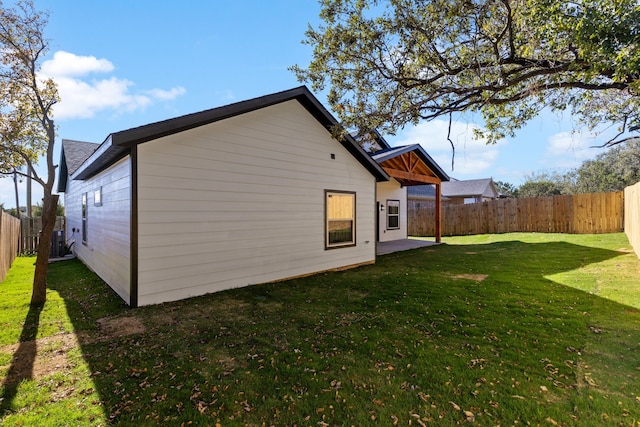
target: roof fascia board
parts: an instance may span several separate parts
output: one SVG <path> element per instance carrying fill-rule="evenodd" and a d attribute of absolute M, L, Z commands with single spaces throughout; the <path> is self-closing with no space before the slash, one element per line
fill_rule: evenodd
<path fill-rule="evenodd" d="M 90 158 L 86 160 L 74 175 L 73 179 L 85 179 L 98 172 L 126 155 L 132 146 L 243 114 L 292 100 L 296 100 L 333 135 L 335 128 L 341 126 L 338 122 L 315 97 L 305 85 L 296 88 L 228 105 L 186 115 L 114 133 L 109 136 Z M 388 181 L 389 177 L 377 162 L 373 161 L 370 157 L 351 136 L 347 135 L 338 140 L 378 181 Z"/>
<path fill-rule="evenodd" d="M 378 156 L 374 155 L 373 158 L 379 163 L 401 155 L 410 152 L 415 152 L 421 159 L 436 175 L 442 181 L 450 181 L 449 177 L 430 156 L 421 145 L 417 144 L 399 147 L 398 148 Z"/>

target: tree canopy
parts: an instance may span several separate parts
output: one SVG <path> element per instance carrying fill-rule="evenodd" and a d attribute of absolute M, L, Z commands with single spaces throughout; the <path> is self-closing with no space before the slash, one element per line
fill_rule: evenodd
<path fill-rule="evenodd" d="M 602 124 L 615 125 L 619 133 L 602 145 L 614 144 L 629 137 L 627 132 L 640 130 L 640 6 L 636 0 L 431 0 L 323 0 L 321 11 L 322 26 L 307 29 L 305 42 L 314 48 L 312 61 L 307 68 L 293 67 L 299 79 L 320 91 L 329 85 L 328 100 L 344 125 L 361 130 L 373 129 L 393 133 L 404 125 L 461 112 L 481 113 L 486 126 L 477 133 L 492 143 L 507 135 L 511 136 L 545 108 L 557 111 L 569 110 L 581 123 L 593 129 Z"/>
<path fill-rule="evenodd" d="M 19 0 L 12 9 L 0 5 L 0 137 L 2 141 L 0 152 L 0 172 L 6 172 L 10 167 L 15 171 L 18 166 L 27 165 L 27 174 L 43 187 L 43 220 L 38 249 L 31 304 L 36 305 L 44 304 L 46 297 L 46 273 L 58 198 L 53 192 L 56 167 L 53 160 L 53 152 L 55 140 L 55 128 L 52 116 L 52 108 L 58 101 L 57 86 L 53 80 L 39 78 L 40 64 L 48 52 L 49 42 L 44 36 L 44 29 L 48 21 L 48 15 L 36 10 L 32 0 Z M 46 176 L 40 176 L 34 168 L 34 163 L 43 154 L 45 159 L 47 172 Z"/>

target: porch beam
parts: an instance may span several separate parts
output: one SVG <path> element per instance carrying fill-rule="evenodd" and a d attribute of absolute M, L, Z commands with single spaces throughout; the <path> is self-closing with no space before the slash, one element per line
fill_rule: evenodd
<path fill-rule="evenodd" d="M 389 176 L 396 178 L 429 184 L 434 184 L 439 185 L 442 181 L 438 178 L 419 174 L 390 168 L 386 167 L 382 167 Z"/>

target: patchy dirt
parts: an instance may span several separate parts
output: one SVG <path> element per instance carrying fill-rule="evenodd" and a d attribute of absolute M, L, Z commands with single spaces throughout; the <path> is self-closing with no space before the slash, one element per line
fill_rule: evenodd
<path fill-rule="evenodd" d="M 70 349 L 77 347 L 79 345 L 75 334 L 60 334 L 31 341 L 0 347 L 0 352 L 8 353 L 13 355 L 12 360 L 3 383 L 8 384 L 16 383 L 24 379 L 31 378 L 42 378 L 52 374 L 65 371 L 69 368 L 67 353 Z"/>
<path fill-rule="evenodd" d="M 489 277 L 489 275 L 485 274 L 459 274 L 455 275 L 451 275 L 450 277 L 454 279 L 459 279 L 470 280 L 478 282 L 482 282 L 483 281 Z"/>
<path fill-rule="evenodd" d="M 126 316 L 128 317 L 106 318 L 102 318 L 97 321 L 99 328 L 101 338 L 115 338 L 140 333 L 144 333 L 146 329 L 141 321 L 136 316 Z"/>
<path fill-rule="evenodd" d="M 5 371 L 6 375 L 1 384 L 13 384 L 26 379 L 39 379 L 56 373 L 63 372 L 69 369 L 68 352 L 80 346 L 78 335 L 71 333 L 66 333 L 0 347 L 0 352 L 13 355 L 9 365 L 0 366 L 0 372 Z M 105 318 L 98 320 L 98 334 L 94 338 L 84 334 L 80 334 L 80 340 L 84 343 L 101 342 L 133 334 L 145 332 L 145 327 L 138 318 L 131 316 L 115 318 Z"/>

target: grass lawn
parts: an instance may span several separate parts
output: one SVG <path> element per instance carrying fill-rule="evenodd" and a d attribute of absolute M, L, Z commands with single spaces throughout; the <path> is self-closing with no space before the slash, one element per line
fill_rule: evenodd
<path fill-rule="evenodd" d="M 353 425 L 496 425 L 589 426 L 613 425 L 640 426 L 640 264 L 623 234 L 588 235 L 518 234 L 447 238 L 442 245 L 379 257 L 376 265 L 273 284 L 248 287 L 162 305 L 130 309 L 78 261 L 66 261 L 50 265 L 48 303 L 40 310 L 28 307 L 34 258 L 18 258 L 0 288 L 0 425 L 64 426 L 69 425 Z"/>

